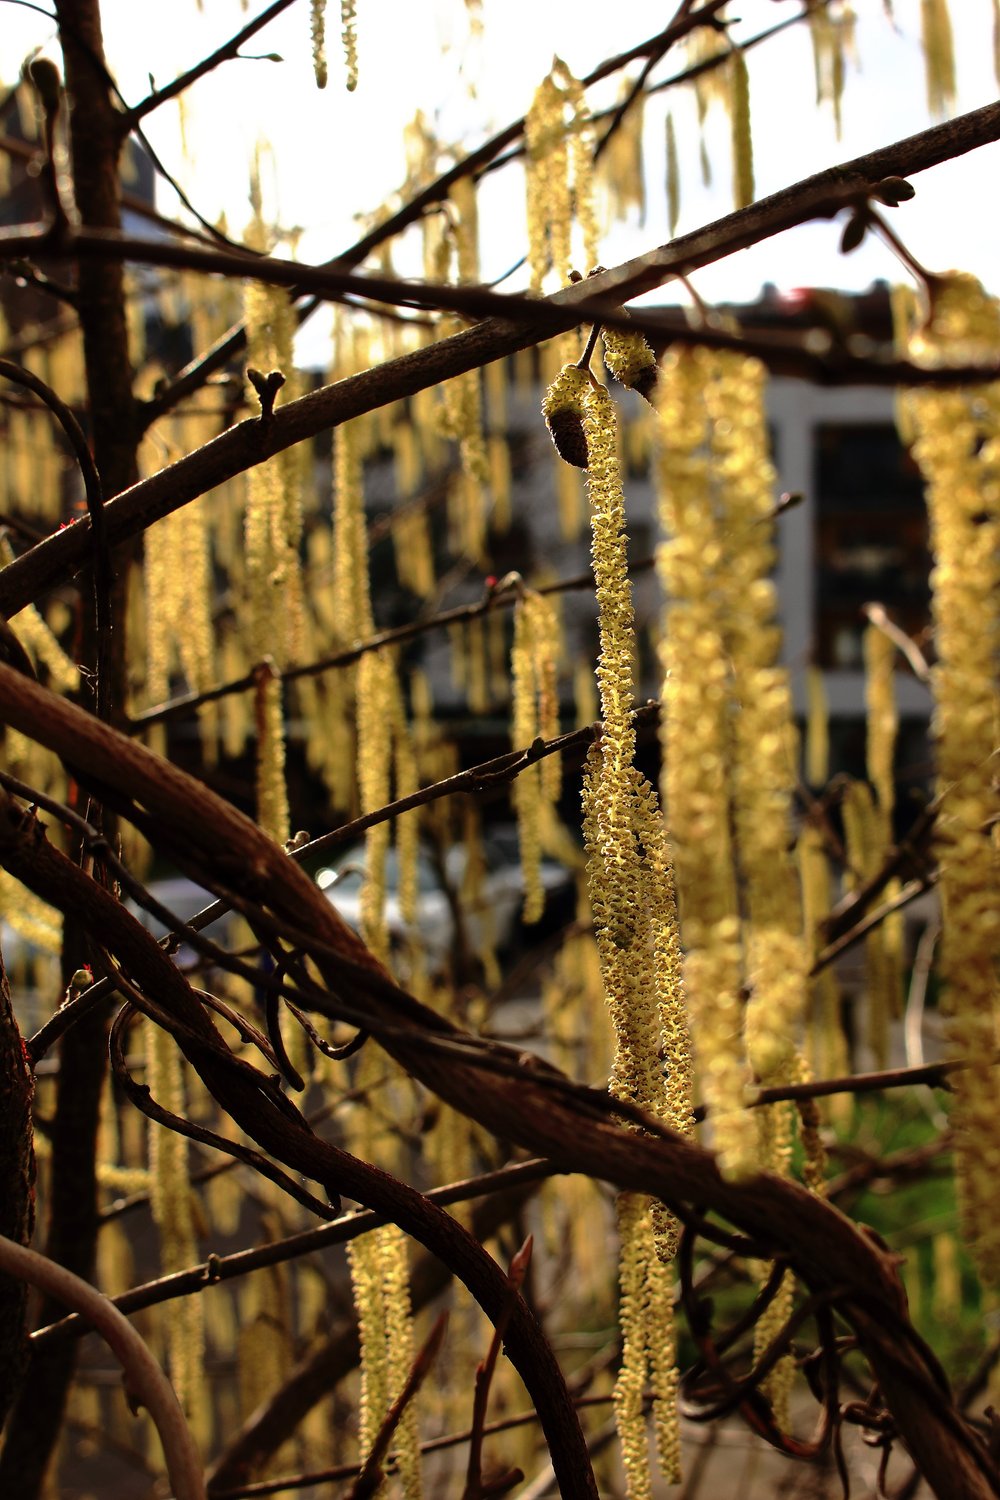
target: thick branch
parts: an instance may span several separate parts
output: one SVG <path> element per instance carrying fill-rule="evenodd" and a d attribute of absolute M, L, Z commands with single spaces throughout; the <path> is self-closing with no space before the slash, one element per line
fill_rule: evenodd
<path fill-rule="evenodd" d="M 112 783 L 147 809 L 149 829 L 167 826 L 188 850 L 187 866 L 211 881 L 223 871 L 228 884 L 311 937 L 306 950 L 334 994 L 358 994 L 386 1051 L 434 1093 L 490 1130 L 567 1170 L 584 1172 L 674 1204 L 696 1204 L 719 1214 L 782 1255 L 814 1293 L 830 1292 L 857 1336 L 905 1443 L 936 1493 L 951 1500 L 979 1500 L 1000 1494 L 993 1463 L 940 1384 L 935 1361 L 911 1327 L 894 1259 L 837 1211 L 789 1181 L 764 1174 L 742 1184 L 723 1179 L 710 1152 L 649 1122 L 646 1135 L 617 1122 L 597 1098 L 511 1048 L 494 1045 L 489 1051 L 393 984 L 305 873 L 247 818 L 174 766 L 0 664 L 0 711 L 8 722 L 65 757 L 98 784 Z M 491 1316 L 500 1315 L 504 1296 L 492 1261 L 487 1276 L 477 1249 L 418 1194 L 314 1137 L 291 1106 L 281 1110 L 260 1090 L 248 1102 L 244 1080 L 196 1048 L 190 1060 L 235 1121 L 284 1165 L 363 1200 L 447 1258 Z M 161 1005 L 192 1007 L 186 983 L 146 933 L 113 900 L 25 827 L 25 817 L 9 803 L 0 833 L 2 860 L 19 878 L 57 905 L 86 901 L 112 949 L 128 942 L 133 952 L 118 955 L 139 984 L 149 975 Z M 539 1372 L 530 1366 L 539 1354 L 525 1325 L 514 1322 L 507 1340 L 520 1372 L 539 1399 Z M 550 1405 L 548 1439 L 556 1466 L 577 1449 L 579 1429 L 553 1430 Z M 577 1470 L 568 1490 L 565 1467 L 560 1482 L 573 1496 L 588 1493 Z M 194 1004 L 198 1027 L 213 1025 Z"/>
<path fill-rule="evenodd" d="M 581 304 L 608 307 L 818 215 L 832 215 L 888 175 L 913 174 L 1000 137 L 1000 104 L 994 104 L 819 174 L 620 267 L 562 291 L 538 305 L 531 324 L 490 319 L 445 340 L 319 390 L 277 409 L 265 436 L 256 420 L 246 421 L 108 503 L 106 511 L 111 544 L 134 535 L 191 500 L 278 452 L 333 426 L 541 341 L 558 326 L 572 326 L 584 316 Z M 42 543 L 0 572 L 0 611 L 8 617 L 72 575 L 87 558 L 89 522 L 82 520 Z M 846 362 L 852 380 L 877 378 L 878 367 L 860 359 Z M 664 338 L 678 333 L 665 326 Z"/>

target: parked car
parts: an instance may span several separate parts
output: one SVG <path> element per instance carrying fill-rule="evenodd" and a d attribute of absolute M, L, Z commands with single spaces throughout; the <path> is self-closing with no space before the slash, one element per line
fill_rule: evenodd
<path fill-rule="evenodd" d="M 443 876 L 430 850 L 421 847 L 417 865 L 417 917 L 411 929 L 403 919 L 399 895 L 399 861 L 396 849 L 390 847 L 386 857 L 385 921 L 392 941 L 403 945 L 417 935 L 428 959 L 434 967 L 443 964 L 452 952 L 456 934 L 454 913 L 444 884 L 461 900 L 468 939 L 474 949 L 488 936 L 497 950 L 508 948 L 516 937 L 523 898 L 523 877 L 516 850 L 507 840 L 487 838 L 483 842 L 485 865 L 480 892 L 474 900 L 469 899 L 466 880 L 467 854 L 465 844 L 455 844 L 443 852 Z M 361 892 L 367 869 L 365 844 L 358 844 L 345 851 L 335 864 L 320 869 L 315 878 L 329 899 L 352 928 L 361 930 Z M 541 875 L 546 894 L 567 890 L 573 882 L 570 871 L 555 861 L 543 860 Z"/>

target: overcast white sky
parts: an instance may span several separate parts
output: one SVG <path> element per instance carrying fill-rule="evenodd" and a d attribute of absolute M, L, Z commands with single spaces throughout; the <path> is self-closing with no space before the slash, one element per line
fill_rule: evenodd
<path fill-rule="evenodd" d="M 354 95 L 344 90 L 337 0 L 328 4 L 330 84 L 321 94 L 311 79 L 308 0 L 301 0 L 248 44 L 247 52 L 279 52 L 284 62 L 231 62 L 190 90 L 188 158 L 182 152 L 175 105 L 148 119 L 150 137 L 203 212 L 213 217 L 222 207 L 237 234 L 248 216 L 247 165 L 257 140 L 269 140 L 273 155 L 272 187 L 282 222 L 304 226 L 299 252 L 304 259 L 325 259 L 358 236 L 356 215 L 376 209 L 403 180 L 402 129 L 420 106 L 442 136 L 471 146 L 524 111 L 557 51 L 578 76 L 658 30 L 672 7 L 656 2 L 589 5 L 583 0 L 483 0 L 483 41 L 470 40 L 469 12 L 461 0 L 357 0 L 360 82 Z M 892 25 L 882 0 L 858 0 L 858 66 L 849 74 L 839 142 L 829 112 L 815 107 L 811 46 L 803 26 L 795 27 L 749 54 L 758 196 L 929 124 L 919 39 L 919 0 L 894 0 Z M 992 146 L 916 177 L 917 198 L 893 212 L 895 225 L 915 254 L 932 269 L 969 268 L 995 289 L 1000 282 L 999 146 Z M 147 92 L 149 72 L 163 83 L 239 29 L 248 14 L 237 0 L 169 1 L 103 0 L 108 58 L 130 102 Z M 821 223 L 788 233 L 697 274 L 696 285 L 708 300 L 752 299 L 766 279 L 786 288 L 808 284 L 859 288 L 900 274 L 890 253 L 872 241 L 846 260 L 837 253 L 839 227 Z M 721 112 L 709 125 L 716 184 L 708 191 L 701 186 L 693 98 L 673 90 L 648 109 L 649 210 L 646 224 L 618 226 L 603 247 L 602 260 L 611 265 L 667 239 L 662 99 L 672 100 L 683 172 L 681 233 L 730 211 L 727 127 Z M 957 113 L 995 100 L 991 0 L 952 0 L 958 67 Z M 523 183 L 518 165 L 495 174 L 481 200 L 484 278 L 499 275 L 523 252 Z M 35 13 L 3 5 L 0 77 L 12 79 L 28 49 L 51 38 L 53 25 Z M 799 8 L 799 0 L 742 0 L 738 35 L 746 37 Z M 591 95 L 595 109 L 614 100 L 615 83 Z M 667 77 L 683 60 L 675 57 L 653 77 Z M 165 213 L 176 211 L 168 189 L 160 201 Z"/>

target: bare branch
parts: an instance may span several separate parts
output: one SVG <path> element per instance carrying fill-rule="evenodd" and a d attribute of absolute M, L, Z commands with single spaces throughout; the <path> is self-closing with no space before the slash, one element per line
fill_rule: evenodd
<path fill-rule="evenodd" d="M 163 1447 L 169 1478 L 177 1500 L 206 1500 L 201 1462 L 192 1435 L 169 1382 L 143 1340 L 113 1304 L 82 1279 L 38 1253 L 0 1235 L 0 1267 L 7 1274 L 28 1282 L 74 1309 L 100 1333 L 122 1364 L 127 1382 L 127 1397 L 134 1411 L 138 1405 L 146 1407 L 155 1424 Z"/>

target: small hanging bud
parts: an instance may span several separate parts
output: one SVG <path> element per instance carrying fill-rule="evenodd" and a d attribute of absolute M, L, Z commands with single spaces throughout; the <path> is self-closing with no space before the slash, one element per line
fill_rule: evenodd
<path fill-rule="evenodd" d="M 908 201 L 915 196 L 915 189 L 906 179 L 896 176 L 890 176 L 875 184 L 870 190 L 872 197 L 887 206 L 893 207 L 898 206 L 901 202 Z"/>
<path fill-rule="evenodd" d="M 53 119 L 59 110 L 62 94 L 62 82 L 59 70 L 55 63 L 44 57 L 37 57 L 28 66 L 28 74 L 35 88 L 47 116 Z"/>
<path fill-rule="evenodd" d="M 585 394 L 591 387 L 592 381 L 589 373 L 574 364 L 567 364 L 547 389 L 542 405 L 542 411 L 554 444 L 561 458 L 566 462 L 577 467 L 586 468 L 588 461 L 587 445 L 583 425 L 583 403 Z"/>
<path fill-rule="evenodd" d="M 852 213 L 846 224 L 841 237 L 840 250 L 842 254 L 848 254 L 861 244 L 871 224 L 871 220 L 866 207 L 860 207 Z"/>

